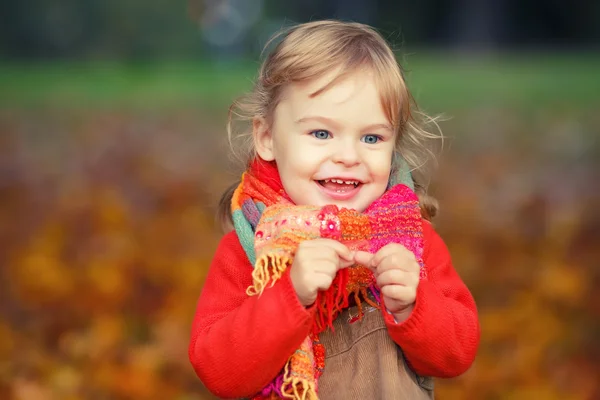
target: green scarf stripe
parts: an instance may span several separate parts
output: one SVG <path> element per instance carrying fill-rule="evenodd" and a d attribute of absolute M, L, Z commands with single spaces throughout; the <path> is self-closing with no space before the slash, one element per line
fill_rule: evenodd
<path fill-rule="evenodd" d="M 254 246 L 254 233 L 250 224 L 245 217 L 241 209 L 238 209 L 232 213 L 232 217 L 234 226 L 239 240 L 253 268 L 256 261 L 256 256 Z"/>
<path fill-rule="evenodd" d="M 410 169 L 409 165 L 402 156 L 398 153 L 396 153 L 395 158 L 395 164 L 397 164 L 397 169 L 391 173 L 389 187 L 394 186 L 398 184 L 403 184 L 409 187 L 413 191 L 415 190 L 414 183 Z"/>
<path fill-rule="evenodd" d="M 241 208 L 232 213 L 232 217 L 236 233 L 241 244 L 253 268 L 256 263 L 256 257 L 254 245 L 254 231 L 251 225 L 245 217 Z M 261 202 L 254 203 L 262 216 L 263 213 L 267 205 Z"/>

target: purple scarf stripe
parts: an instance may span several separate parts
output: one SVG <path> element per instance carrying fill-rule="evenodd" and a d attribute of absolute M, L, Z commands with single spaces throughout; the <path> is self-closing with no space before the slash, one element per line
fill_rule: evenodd
<path fill-rule="evenodd" d="M 274 392 L 281 398 L 283 398 L 284 397 L 282 392 L 281 389 L 283 385 L 283 374 L 280 374 L 261 391 L 261 395 L 265 397 L 269 397 L 270 394 Z"/>
<path fill-rule="evenodd" d="M 245 217 L 252 227 L 254 231 L 257 225 L 260 219 L 261 215 L 260 211 L 252 200 L 248 199 L 242 205 L 242 211 Z"/>

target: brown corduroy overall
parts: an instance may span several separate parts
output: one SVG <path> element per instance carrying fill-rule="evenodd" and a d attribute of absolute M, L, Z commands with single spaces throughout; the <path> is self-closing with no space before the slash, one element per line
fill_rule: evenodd
<path fill-rule="evenodd" d="M 380 310 L 364 305 L 365 313 L 361 321 L 349 323 L 349 319 L 358 313 L 357 307 L 349 307 L 334 320 L 334 332 L 328 330 L 320 334 L 320 339 L 326 350 L 325 369 L 318 383 L 319 400 L 351 400 L 355 399 L 384 400 L 433 400 L 433 378 L 416 375 L 408 366 L 401 350 L 389 336 Z"/>

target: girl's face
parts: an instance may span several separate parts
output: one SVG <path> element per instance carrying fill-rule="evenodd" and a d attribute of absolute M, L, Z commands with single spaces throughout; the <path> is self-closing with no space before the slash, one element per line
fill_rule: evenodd
<path fill-rule="evenodd" d="M 383 110 L 375 81 L 368 71 L 355 72 L 316 96 L 310 96 L 331 81 L 334 72 L 330 74 L 306 83 L 291 84 L 284 90 L 282 98 L 275 110 L 270 127 L 264 119 L 256 119 L 253 124 L 258 155 L 266 161 L 275 161 L 285 190 L 290 198 L 298 205 L 322 205 L 333 204 L 361 212 L 385 192 L 388 183 L 396 137 L 395 133 Z"/>

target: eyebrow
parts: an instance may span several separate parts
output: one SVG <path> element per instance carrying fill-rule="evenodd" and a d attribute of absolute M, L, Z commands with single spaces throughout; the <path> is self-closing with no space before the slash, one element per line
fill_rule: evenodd
<path fill-rule="evenodd" d="M 306 116 L 308 117 L 303 117 L 295 121 L 296 124 L 304 123 L 314 121 L 326 124 L 334 127 L 338 127 L 341 125 L 333 119 L 322 116 Z M 391 125 L 386 123 L 377 123 L 366 126 L 362 130 L 366 131 L 378 129 L 385 129 L 393 132 Z"/>

